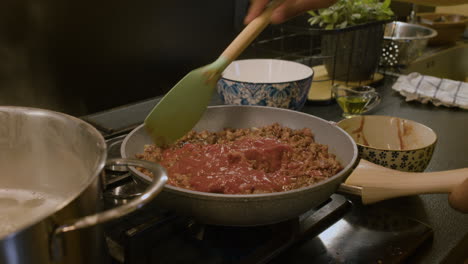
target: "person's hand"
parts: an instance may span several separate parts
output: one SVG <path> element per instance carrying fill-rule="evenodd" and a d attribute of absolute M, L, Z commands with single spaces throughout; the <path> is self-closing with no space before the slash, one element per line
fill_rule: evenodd
<path fill-rule="evenodd" d="M 452 207 L 453 208 L 459 211 L 464 213 L 468 213 L 468 178 L 461 184 L 457 186 L 456 186 L 449 196 L 449 203 Z"/>
<path fill-rule="evenodd" d="M 277 24 L 282 23 L 291 18 L 310 10 L 328 7 L 337 1 L 335 0 L 284 0 L 284 2 L 273 11 L 271 18 L 271 24 Z M 249 23 L 261 13 L 270 1 L 271 0 L 252 0 L 247 14 L 244 20 L 245 25 Z"/>

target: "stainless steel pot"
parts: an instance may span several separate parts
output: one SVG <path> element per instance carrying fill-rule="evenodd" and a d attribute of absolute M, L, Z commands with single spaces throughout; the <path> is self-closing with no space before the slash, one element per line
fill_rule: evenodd
<path fill-rule="evenodd" d="M 311 186 L 289 191 L 263 194 L 231 195 L 193 191 L 168 185 L 165 186 L 163 192 L 153 201 L 180 214 L 192 216 L 202 223 L 232 226 L 250 226 L 272 224 L 295 217 L 323 203 L 335 192 L 351 170 L 358 156 L 357 148 L 352 138 L 340 128 L 334 124 L 320 118 L 300 112 L 280 108 L 253 106 L 214 106 L 208 108 L 202 118 L 193 129 L 198 130 L 220 131 L 224 128 L 245 128 L 265 126 L 276 122 L 294 129 L 311 128 L 317 142 L 328 145 L 331 153 L 335 154 L 344 167 L 342 171 L 328 179 Z M 133 130 L 125 139 L 121 148 L 121 157 L 135 157 L 137 153 L 142 153 L 146 144 L 152 144 L 152 140 L 142 125 Z M 135 169 L 130 167 L 135 178 L 143 182 L 150 183 L 151 178 Z"/>
<path fill-rule="evenodd" d="M 428 43 L 429 39 L 433 38 L 438 35 L 436 30 L 424 26 L 413 24 L 396 21 L 386 24 L 384 35 L 384 45 L 382 53 L 381 62 L 384 66 L 408 65 L 416 59 L 421 56 Z"/>
<path fill-rule="evenodd" d="M 107 166 L 123 166 L 128 165 L 145 167 L 153 171 L 157 176 L 143 195 L 122 206 L 99 213 L 100 187 L 100 174 L 105 166 L 106 156 L 106 145 L 103 137 L 95 128 L 83 121 L 68 115 L 45 110 L 19 107 L 0 107 L 0 166 L 2 173 L 0 180 L 0 263 L 14 264 L 21 263 L 101 263 L 104 250 L 101 229 L 98 224 L 120 217 L 144 205 L 159 193 L 167 179 L 165 170 L 156 164 L 132 159 L 117 159 L 108 161 Z"/>

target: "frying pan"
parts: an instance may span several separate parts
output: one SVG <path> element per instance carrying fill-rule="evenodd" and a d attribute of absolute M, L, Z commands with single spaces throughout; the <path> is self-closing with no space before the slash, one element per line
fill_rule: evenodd
<path fill-rule="evenodd" d="M 295 217 L 319 205 L 328 199 L 335 191 L 347 175 L 358 156 L 357 148 L 352 138 L 340 128 L 322 119 L 303 113 L 285 109 L 253 106 L 214 106 L 208 108 L 201 119 L 193 129 L 197 131 L 203 130 L 220 131 L 224 128 L 245 128 L 266 126 L 276 122 L 293 129 L 310 128 L 314 134 L 316 141 L 329 146 L 329 151 L 337 156 L 344 168 L 341 172 L 326 180 L 312 186 L 284 192 L 262 194 L 232 195 L 200 192 L 167 185 L 154 201 L 162 206 L 182 215 L 190 215 L 202 223 L 218 225 L 239 226 L 247 226 L 271 224 Z M 135 155 L 143 152 L 145 145 L 154 143 L 143 125 L 134 129 L 124 140 L 121 147 L 121 157 L 135 157 Z M 131 167 L 129 168 L 136 179 L 147 183 L 153 181 L 150 177 Z"/>
<path fill-rule="evenodd" d="M 361 195 L 364 203 L 374 202 L 385 199 L 401 196 L 432 192 L 450 192 L 453 187 L 465 179 L 468 171 L 461 172 L 456 170 L 444 172 L 424 173 L 413 173 L 408 177 L 408 173 L 387 169 L 371 163 L 362 159 L 350 177 L 358 158 L 358 152 L 356 144 L 348 134 L 333 123 L 311 115 L 286 109 L 260 106 L 243 106 L 226 105 L 208 107 L 202 118 L 193 129 L 197 131 L 205 130 L 214 131 L 220 131 L 224 128 L 248 128 L 265 126 L 276 122 L 293 129 L 310 128 L 317 142 L 329 146 L 329 152 L 335 154 L 344 169 L 332 177 L 310 186 L 288 191 L 263 194 L 229 195 L 194 191 L 172 186 L 166 184 L 160 195 L 155 198 L 154 202 L 179 214 L 191 216 L 204 224 L 235 226 L 250 226 L 272 224 L 296 217 L 318 206 L 328 200 L 331 195 L 337 191 Z M 141 125 L 128 134 L 121 145 L 121 155 L 125 158 L 133 158 L 144 151 L 144 146 L 153 143 L 145 128 Z M 133 167 L 129 167 L 135 179 L 147 183 L 152 182 L 152 178 L 140 172 Z M 375 181 L 378 174 L 383 178 Z M 345 180 L 352 185 L 342 184 Z M 450 179 L 443 183 L 440 179 Z"/>

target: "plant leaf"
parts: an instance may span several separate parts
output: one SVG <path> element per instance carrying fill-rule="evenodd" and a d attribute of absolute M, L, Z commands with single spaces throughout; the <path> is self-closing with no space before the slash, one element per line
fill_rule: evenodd
<path fill-rule="evenodd" d="M 310 15 L 315 17 L 318 16 L 317 12 L 316 14 L 314 10 L 311 10 L 307 12 L 310 14 Z"/>
<path fill-rule="evenodd" d="M 329 29 L 342 28 L 358 24 L 371 22 L 381 20 L 389 20 L 394 14 L 390 7 L 391 0 L 338 0 L 335 4 L 327 8 L 313 11 L 313 10 L 308 11 L 312 18 L 307 21 L 312 25 L 318 25 L 323 28 Z"/>
<path fill-rule="evenodd" d="M 345 21 L 344 21 L 338 25 L 338 28 L 345 28 L 347 26 L 348 22 L 346 19 Z"/>
<path fill-rule="evenodd" d="M 390 4 L 391 4 L 391 0 L 384 0 L 384 2 L 382 4 L 382 8 L 389 8 Z"/>

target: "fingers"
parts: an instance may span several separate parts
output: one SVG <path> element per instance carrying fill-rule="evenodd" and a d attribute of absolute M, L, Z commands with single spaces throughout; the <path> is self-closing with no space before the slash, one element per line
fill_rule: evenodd
<path fill-rule="evenodd" d="M 261 14 L 261 13 L 269 2 L 271 0 L 251 0 L 250 3 L 250 5 L 246 16 L 244 20 L 244 24 L 248 24 L 249 23 L 255 18 L 259 15 Z"/>
<path fill-rule="evenodd" d="M 464 213 L 468 213 L 468 177 L 463 183 L 456 187 L 454 189 L 450 195 L 449 196 L 449 204 L 455 209 L 459 211 Z"/>
<path fill-rule="evenodd" d="M 331 5 L 337 1 L 335 0 L 285 0 L 273 13 L 271 19 L 271 23 L 275 24 L 279 24 L 284 22 L 289 19 L 301 14 L 309 10 L 323 8 L 327 7 Z M 262 12 L 270 0 L 252 0 L 247 14 L 244 20 L 244 24 L 248 24 Z"/>

